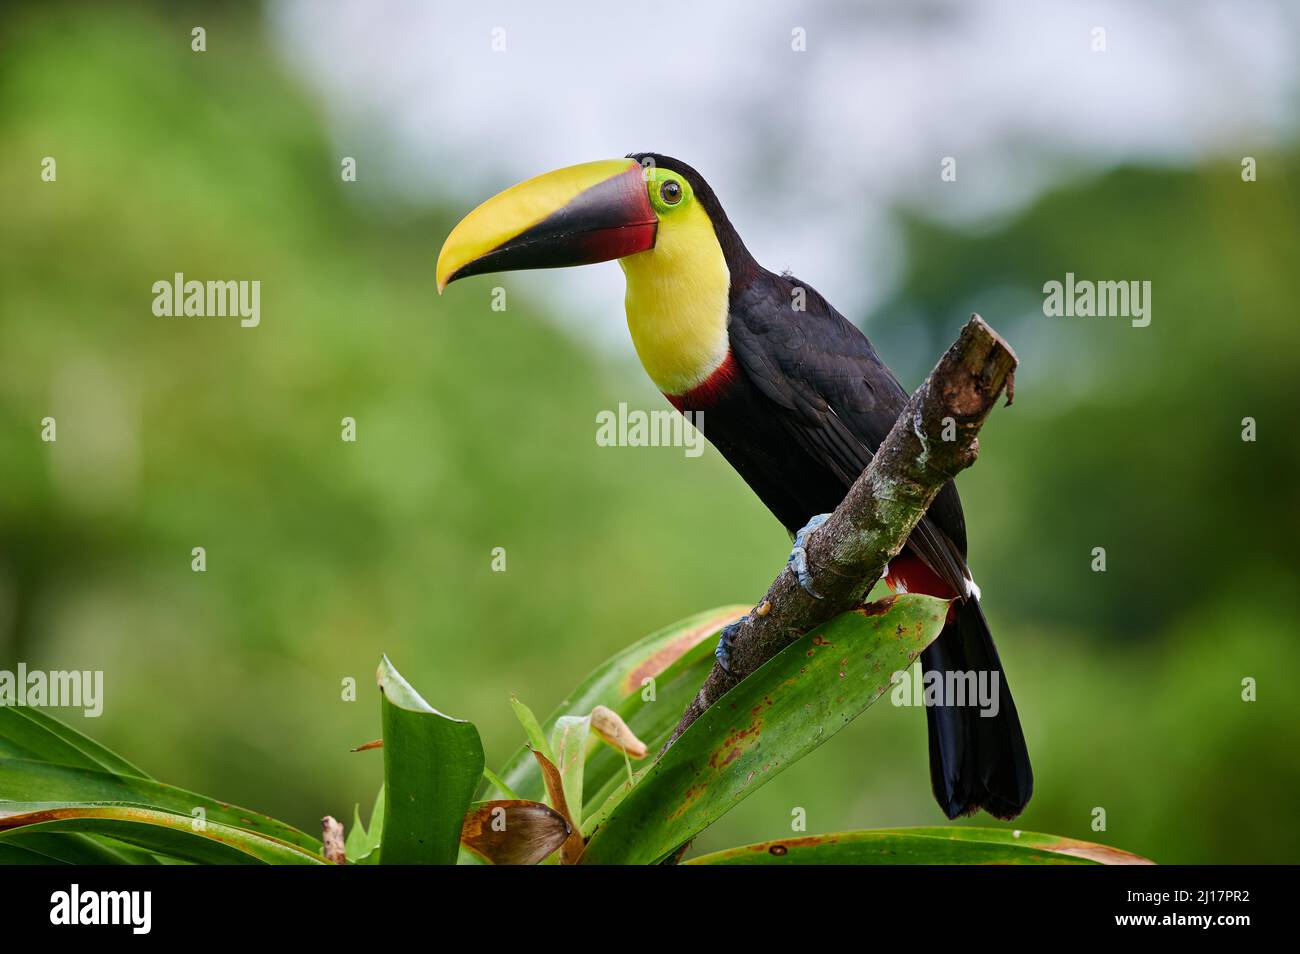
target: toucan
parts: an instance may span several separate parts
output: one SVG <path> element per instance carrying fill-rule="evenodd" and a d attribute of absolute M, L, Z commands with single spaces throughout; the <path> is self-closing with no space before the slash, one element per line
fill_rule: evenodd
<path fill-rule="evenodd" d="M 626 319 L 638 357 L 655 385 L 678 411 L 687 413 L 795 540 L 790 564 L 805 588 L 816 595 L 806 564 L 806 541 L 863 471 L 903 409 L 907 394 L 864 334 L 804 281 L 765 269 L 751 256 L 709 185 L 691 166 L 659 153 L 634 153 L 624 158 L 579 164 L 529 179 L 486 200 L 456 225 L 441 248 L 436 267 L 437 291 L 463 277 L 510 270 L 561 267 L 618 260 L 626 276 Z M 1018 816 L 1032 795 L 1032 774 L 1025 740 L 967 561 L 967 533 L 957 489 L 948 481 L 886 571 L 886 582 L 894 592 L 925 593 L 953 600 L 941 635 L 921 654 L 925 678 L 951 674 L 986 679 L 997 695 L 996 705 L 956 704 L 952 698 L 926 706 L 931 778 L 935 799 L 950 819 L 983 809 L 1004 820 Z M 718 660 L 726 666 L 727 639 L 724 634 Z"/>

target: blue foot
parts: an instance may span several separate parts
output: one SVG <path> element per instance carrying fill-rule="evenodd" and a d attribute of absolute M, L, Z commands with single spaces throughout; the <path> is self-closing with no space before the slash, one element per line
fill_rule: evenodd
<path fill-rule="evenodd" d="M 751 618 L 747 615 L 721 629 L 719 642 L 715 650 L 715 657 L 718 663 L 728 675 L 732 675 L 729 659 L 732 645 L 742 623 Z"/>
<path fill-rule="evenodd" d="M 794 546 L 788 559 L 788 564 L 794 572 L 802 588 L 812 597 L 818 599 L 823 597 L 814 589 L 812 578 L 807 566 L 806 544 L 813 532 L 828 520 L 831 514 L 821 514 L 811 518 L 805 526 L 799 530 L 795 537 Z"/>

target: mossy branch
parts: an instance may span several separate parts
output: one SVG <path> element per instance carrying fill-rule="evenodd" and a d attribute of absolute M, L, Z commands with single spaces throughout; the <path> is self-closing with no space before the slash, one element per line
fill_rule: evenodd
<path fill-rule="evenodd" d="M 823 598 L 816 599 L 803 590 L 788 567 L 780 572 L 757 607 L 741 622 L 730 652 L 731 673 L 716 664 L 673 732 L 669 745 L 708 708 L 738 682 L 804 633 L 860 604 L 903 545 L 944 484 L 976 461 L 979 429 L 1005 389 L 1010 405 L 1018 360 L 1010 346 L 979 316 L 973 314 L 958 338 L 911 397 L 872 460 L 830 518 L 812 536 L 807 547 L 808 567 Z"/>

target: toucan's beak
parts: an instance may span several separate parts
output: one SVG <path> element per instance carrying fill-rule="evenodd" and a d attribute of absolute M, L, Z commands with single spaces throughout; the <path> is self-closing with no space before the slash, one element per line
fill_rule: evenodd
<path fill-rule="evenodd" d="M 453 230 L 441 249 L 435 274 L 439 293 L 451 282 L 467 276 L 500 271 L 571 266 L 612 260 L 650 249 L 655 243 L 657 218 L 649 200 L 642 167 L 633 159 L 616 159 L 571 166 L 530 179 L 492 197 L 468 214 Z"/>

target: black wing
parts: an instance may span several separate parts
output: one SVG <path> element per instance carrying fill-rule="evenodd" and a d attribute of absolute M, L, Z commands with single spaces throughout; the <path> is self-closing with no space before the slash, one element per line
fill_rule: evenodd
<path fill-rule="evenodd" d="M 848 488 L 865 468 L 904 407 L 908 395 L 862 333 L 811 288 L 791 278 L 766 272 L 732 295 L 728 335 L 735 358 L 798 445 Z M 949 480 L 909 539 L 908 546 L 957 593 L 969 593 L 964 519 L 955 485 Z M 804 311 L 795 309 L 796 291 L 801 289 Z"/>

